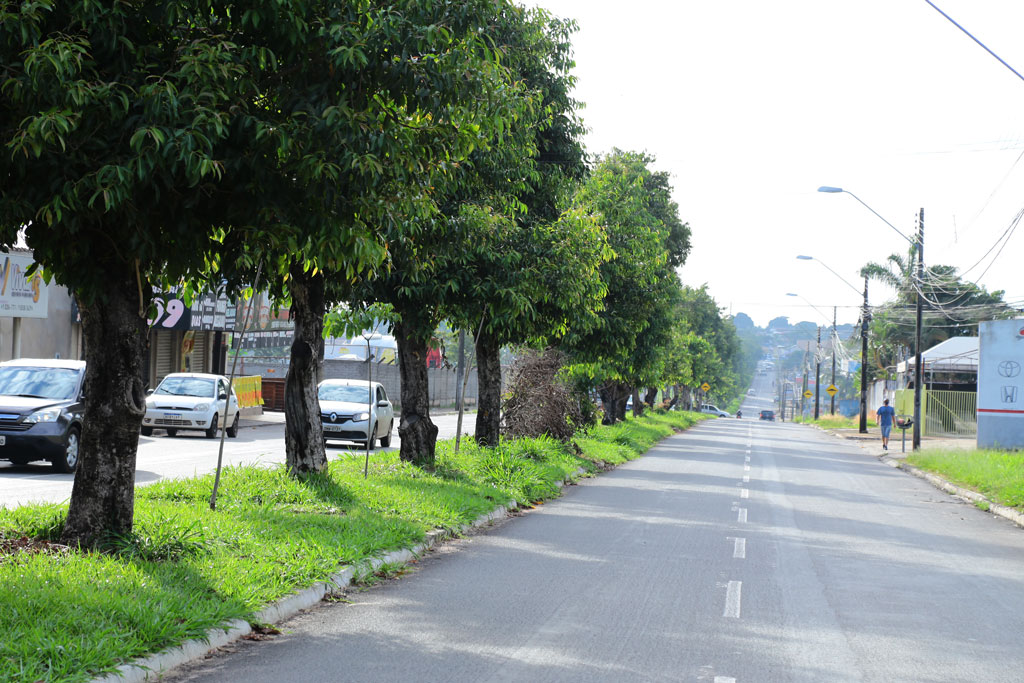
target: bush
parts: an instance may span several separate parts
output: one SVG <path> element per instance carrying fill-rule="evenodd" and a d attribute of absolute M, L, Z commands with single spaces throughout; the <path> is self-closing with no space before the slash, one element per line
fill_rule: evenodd
<path fill-rule="evenodd" d="M 577 430 L 592 426 L 596 421 L 597 411 L 588 398 L 575 394 L 559 376 L 564 364 L 564 354 L 552 349 L 548 349 L 543 352 L 529 351 L 519 358 L 513 368 L 509 388 L 502 406 L 504 417 L 503 437 L 512 438 L 532 438 L 547 436 L 565 442 L 571 440 Z"/>

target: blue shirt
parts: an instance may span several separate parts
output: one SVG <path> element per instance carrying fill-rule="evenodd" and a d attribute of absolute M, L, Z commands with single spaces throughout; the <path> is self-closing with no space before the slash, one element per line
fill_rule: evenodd
<path fill-rule="evenodd" d="M 876 413 L 880 427 L 886 427 L 892 425 L 895 414 L 894 408 L 892 406 L 884 405 L 877 410 Z"/>

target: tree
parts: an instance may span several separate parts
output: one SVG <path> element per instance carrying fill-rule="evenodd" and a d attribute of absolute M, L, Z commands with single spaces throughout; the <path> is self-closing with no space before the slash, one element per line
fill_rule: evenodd
<path fill-rule="evenodd" d="M 1000 290 L 989 292 L 982 286 L 963 280 L 953 266 L 937 265 L 927 267 L 918 288 L 916 270 L 916 246 L 912 246 L 906 256 L 896 253 L 889 256 L 884 263 L 868 263 L 861 270 L 861 274 L 896 289 L 896 299 L 872 311 L 870 340 L 876 367 L 881 372 L 896 365 L 902 348 L 912 354 L 916 341 L 916 303 L 918 290 L 922 295 L 922 351 L 954 336 L 976 336 L 979 321 L 1013 317 L 1017 313 L 1003 301 L 1004 292 Z"/>
<path fill-rule="evenodd" d="M 200 274 L 220 247 L 218 186 L 225 171 L 219 148 L 228 136 L 234 107 L 246 98 L 251 83 L 244 56 L 224 35 L 218 3 L 205 3 L 202 11 L 187 15 L 179 4 L 63 2 L 44 1 L 5 6 L 0 15 L 0 83 L 0 134 L 6 149 L 0 160 L 0 243 L 13 246 L 21 229 L 47 275 L 74 292 L 81 312 L 87 365 L 84 389 L 86 401 L 80 460 L 63 535 L 65 542 L 90 545 L 106 532 L 127 533 L 132 529 L 135 462 L 139 430 L 145 407 L 143 368 L 149 332 L 146 320 L 155 288 Z"/>
<path fill-rule="evenodd" d="M 436 210 L 430 188 L 494 132 L 504 128 L 506 70 L 497 63 L 481 31 L 505 10 L 502 2 L 425 3 L 414 0 L 382 2 L 289 4 L 269 3 L 245 11 L 245 44 L 273 55 L 273 61 L 255 75 L 260 105 L 251 109 L 238 128 L 239 139 L 250 140 L 247 153 L 228 169 L 246 179 L 246 199 L 234 221 L 251 227 L 227 238 L 239 260 L 225 260 L 220 271 L 242 282 L 253 275 L 252 263 L 268 264 L 271 289 L 277 297 L 288 301 L 295 326 L 285 393 L 287 467 L 294 473 L 320 471 L 327 465 L 316 392 L 323 355 L 323 321 L 328 305 L 346 297 L 357 279 L 384 266 L 390 246 Z"/>
<path fill-rule="evenodd" d="M 653 172 L 649 166 L 655 159 L 645 154 L 615 150 L 599 162 L 577 196 L 577 204 L 598 215 L 615 256 L 600 267 L 600 274 L 607 290 L 599 324 L 591 330 L 569 331 L 564 347 L 571 350 L 577 362 L 587 366 L 577 370 L 592 377 L 599 387 L 607 421 L 620 419 L 624 412 L 625 400 L 632 388 L 647 380 L 650 363 L 654 362 L 653 350 L 664 340 L 665 325 L 651 325 L 669 307 L 672 288 L 679 286 L 675 268 L 683 263 L 689 250 L 689 226 L 679 221 L 677 205 L 671 200 L 671 188 L 666 174 Z M 638 353 L 638 342 L 648 333 L 645 352 Z"/>

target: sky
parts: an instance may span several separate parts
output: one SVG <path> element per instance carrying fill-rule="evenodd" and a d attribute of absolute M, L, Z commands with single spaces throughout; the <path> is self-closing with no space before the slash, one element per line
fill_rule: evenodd
<path fill-rule="evenodd" d="M 646 151 L 657 158 L 655 169 L 670 172 L 680 216 L 692 229 L 692 250 L 680 273 L 684 284 L 707 287 L 725 311 L 748 313 L 761 327 L 778 315 L 825 324 L 837 305 L 839 324 L 856 322 L 863 297 L 859 268 L 896 252 L 906 254 L 908 242 L 849 194 L 819 194 L 818 186 L 843 187 L 908 236 L 915 231 L 918 211 L 924 209 L 926 264 L 952 265 L 989 290 L 1005 289 L 1007 301 L 1024 301 L 1024 227 L 993 248 L 1024 207 L 1024 82 L 923 0 L 545 0 L 529 3 L 575 21 L 576 98 L 584 103 L 587 151 L 597 155 L 615 148 Z M 1016 0 L 932 0 L 939 7 L 1020 73 L 1024 72 L 1024 3 Z M 894 293 L 872 281 L 869 302 L 880 306 Z M 796 260 L 806 254 L 821 262 Z"/>

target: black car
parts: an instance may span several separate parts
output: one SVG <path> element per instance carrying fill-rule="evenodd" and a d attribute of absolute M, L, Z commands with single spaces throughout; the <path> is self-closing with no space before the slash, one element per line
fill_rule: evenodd
<path fill-rule="evenodd" d="M 35 460 L 48 460 L 58 472 L 69 473 L 76 469 L 79 457 L 79 445 L 84 407 L 82 393 L 82 387 L 85 371 L 85 362 L 51 359 L 20 359 L 0 363 L 0 459 L 6 459 L 19 466 Z"/>
<path fill-rule="evenodd" d="M 760 410 L 759 420 L 775 421 L 775 414 L 773 410 Z"/>

